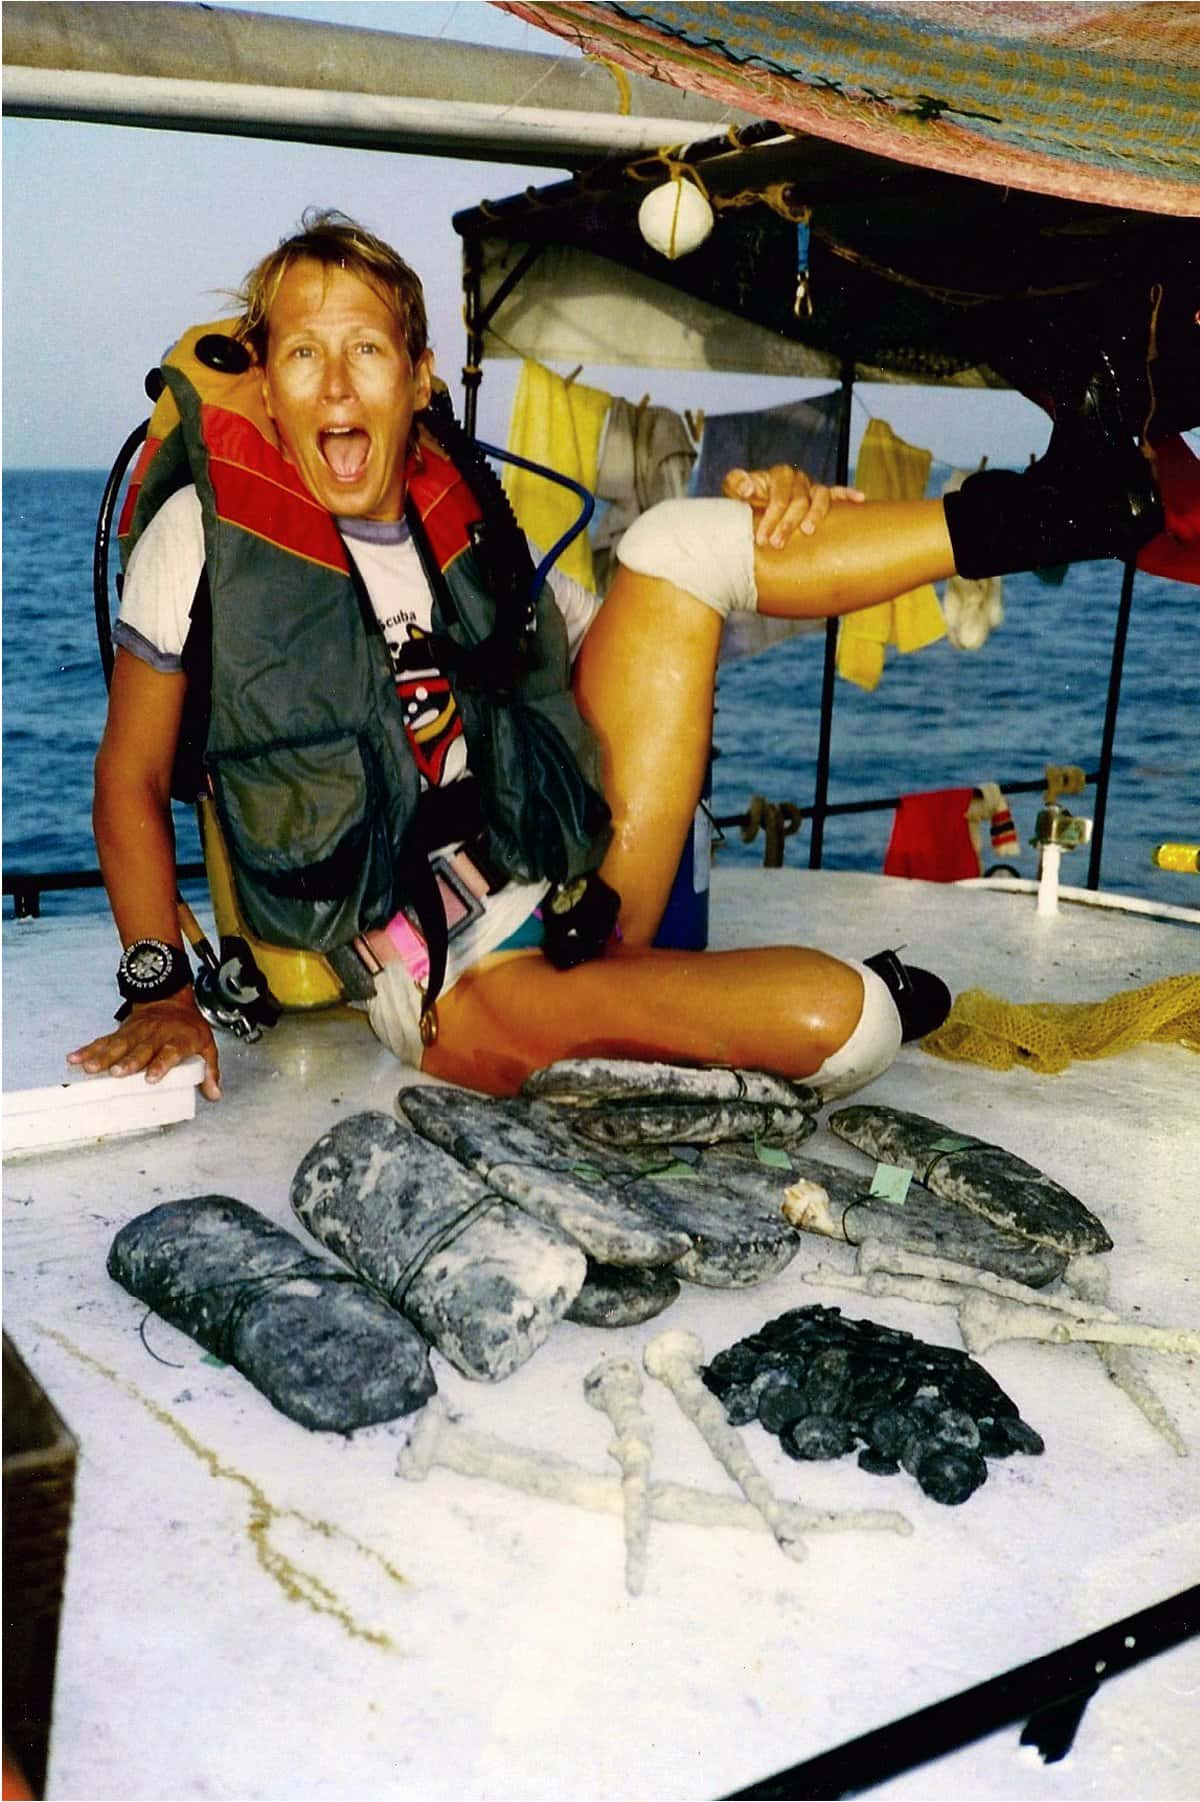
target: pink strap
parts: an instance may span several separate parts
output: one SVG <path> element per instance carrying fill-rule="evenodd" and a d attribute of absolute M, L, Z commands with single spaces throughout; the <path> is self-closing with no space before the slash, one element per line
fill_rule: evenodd
<path fill-rule="evenodd" d="M 407 966 L 410 974 L 417 983 L 425 983 L 429 974 L 430 964 L 427 945 L 403 913 L 399 912 L 384 926 L 383 931 L 399 957 Z"/>

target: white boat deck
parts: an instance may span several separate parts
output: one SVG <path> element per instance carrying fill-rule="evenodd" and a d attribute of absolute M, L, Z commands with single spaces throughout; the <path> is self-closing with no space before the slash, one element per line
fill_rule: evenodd
<path fill-rule="evenodd" d="M 812 1535 L 805 1564 L 788 1562 L 766 1534 L 655 1522 L 643 1595 L 625 1594 L 621 1522 L 436 1469 L 420 1484 L 396 1476 L 404 1420 L 342 1439 L 305 1432 L 181 1334 L 146 1312 L 105 1274 L 107 1247 L 123 1222 L 165 1199 L 215 1192 L 235 1196 L 305 1237 L 287 1204 L 291 1173 L 317 1135 L 351 1111 L 391 1107 L 401 1073 L 356 1017 L 290 1017 L 253 1048 L 222 1042 L 224 1102 L 155 1132 L 9 1160 L 5 1182 L 5 1326 L 81 1444 L 47 1794 L 62 1798 L 569 1798 L 718 1797 L 1063 1645 L 1200 1581 L 1200 1370 L 1188 1357 L 1137 1354 L 1193 1453 L 1177 1457 L 1083 1346 L 998 1345 L 981 1360 L 1046 1439 L 1045 1456 L 992 1463 L 987 1484 L 959 1509 L 929 1502 L 907 1476 L 869 1477 L 853 1460 L 797 1466 L 755 1426 L 744 1437 L 780 1496 L 819 1507 L 900 1509 L 915 1531 Z M 1200 1059 L 1178 1046 L 1147 1046 L 1049 1078 L 946 1064 L 909 1047 L 868 1094 L 1017 1150 L 1071 1188 L 1110 1227 L 1113 1305 L 1166 1325 L 1200 1327 Z M 960 987 L 981 985 L 1014 999 L 1091 999 L 1200 967 L 1197 927 L 1075 907 L 1038 920 L 1032 898 L 845 874 L 719 872 L 714 891 L 713 945 L 807 941 L 854 956 L 895 944 Z M 564 1323 L 521 1371 L 495 1387 L 467 1383 L 434 1354 L 440 1396 L 464 1425 L 610 1473 L 607 1422 L 582 1400 L 581 1378 L 604 1353 L 634 1356 L 664 1325 L 695 1330 L 709 1355 L 788 1308 L 822 1301 L 949 1345 L 960 1343 L 952 1312 L 804 1283 L 817 1261 L 850 1270 L 850 1249 L 807 1238 L 793 1264 L 770 1283 L 733 1293 L 690 1288 L 660 1321 L 607 1335 Z M 886 1797 L 1186 1798 L 1200 1791 L 1200 1640 L 1104 1685 L 1062 1763 L 1043 1765 L 1012 1728 L 877 1788 Z M 44 920 L 6 929 L 6 1091 L 67 1080 L 61 1056 L 111 1016 L 116 939 L 108 923 Z M 657 1477 L 731 1494 L 734 1490 L 664 1390 L 647 1380 Z M 860 1170 L 868 1163 L 821 1127 L 805 1151 Z"/>

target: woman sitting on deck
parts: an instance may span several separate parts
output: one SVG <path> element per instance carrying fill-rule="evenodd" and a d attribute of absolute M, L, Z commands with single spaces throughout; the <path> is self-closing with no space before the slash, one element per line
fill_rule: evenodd
<path fill-rule="evenodd" d="M 194 999 L 177 916 L 170 789 L 189 685 L 186 651 L 194 598 L 206 572 L 212 592 L 213 719 L 207 762 L 248 922 L 269 943 L 271 921 L 286 915 L 291 942 L 362 958 L 372 1026 L 400 1057 L 434 1075 L 494 1093 L 513 1093 L 531 1070 L 566 1056 L 609 1055 L 760 1067 L 844 1095 L 886 1069 L 902 1041 L 934 1026 L 949 1003 L 942 985 L 883 953 L 871 968 L 798 946 L 699 954 L 651 948 L 706 771 L 720 630 L 730 609 L 794 618 L 842 615 L 954 573 L 978 576 L 1132 551 L 1160 522 L 1149 471 L 1121 425 L 1114 379 L 1106 365 L 1059 415 L 1047 455 L 1026 474 L 987 470 L 943 500 L 875 504 L 786 470 L 729 473 L 725 499 L 669 501 L 643 514 L 619 546 L 620 569 L 603 604 L 560 582 L 538 609 L 534 660 L 499 630 L 480 630 L 493 667 L 440 627 L 485 604 L 495 625 L 507 570 L 470 522 L 480 512 L 429 422 L 434 374 L 419 280 L 390 247 L 338 214 L 317 214 L 250 273 L 233 361 L 218 379 L 188 365 L 202 391 L 173 383 L 196 485 L 178 488 L 146 524 L 128 568 L 107 723 L 96 765 L 94 824 L 103 874 L 125 953 L 118 981 L 128 1004 L 119 1026 L 68 1056 L 87 1071 L 160 1077 L 185 1057 L 203 1056 L 205 1096 L 220 1097 L 216 1043 Z M 320 806 L 320 760 L 300 758 L 256 796 L 234 782 L 239 758 L 355 732 L 353 708 L 365 709 L 389 774 L 368 771 L 363 830 L 306 850 L 300 870 L 277 874 L 279 839 Z M 554 963 L 538 946 L 584 879 L 596 926 Z M 439 806 L 442 833 L 400 843 L 426 799 L 473 793 L 475 810 Z M 420 904 L 432 869 L 451 914 L 432 936 Z M 395 696 L 379 707 L 379 638 L 388 645 Z M 385 873 L 345 901 L 380 842 Z M 445 956 L 445 978 L 434 1003 L 427 968 Z M 378 630 L 368 657 L 355 599 Z M 569 678 L 561 616 L 578 652 Z M 344 870 L 349 842 L 362 851 L 354 872 Z M 339 939 L 328 922 L 355 915 Z"/>

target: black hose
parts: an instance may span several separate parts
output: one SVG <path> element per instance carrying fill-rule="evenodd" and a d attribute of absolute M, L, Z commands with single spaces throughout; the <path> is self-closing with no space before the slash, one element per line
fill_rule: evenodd
<path fill-rule="evenodd" d="M 110 687 L 114 663 L 109 587 L 109 561 L 113 522 L 124 477 L 146 435 L 149 423 L 147 418 L 129 434 L 121 448 L 107 478 L 100 506 L 93 551 L 93 592 L 98 646 L 106 687 Z"/>

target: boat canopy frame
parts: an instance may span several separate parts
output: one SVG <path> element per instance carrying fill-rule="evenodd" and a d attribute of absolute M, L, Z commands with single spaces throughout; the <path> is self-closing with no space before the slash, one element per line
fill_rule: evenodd
<path fill-rule="evenodd" d="M 1010 212 L 1004 229 L 1012 244 L 1060 245 L 1039 284 L 1029 282 L 1028 256 L 999 288 L 951 291 L 935 276 L 916 274 L 932 225 L 948 205 L 974 219 L 974 237 L 989 236 L 998 211 L 996 189 L 797 136 L 764 120 L 686 149 L 595 172 L 454 215 L 461 240 L 466 353 L 462 371 L 464 425 L 475 436 L 485 357 L 531 354 L 530 336 L 550 317 L 561 334 L 551 353 L 594 361 L 837 378 L 841 395 L 836 480 L 848 482 L 851 404 L 857 380 L 995 388 L 1033 388 L 1042 367 L 1036 320 L 1106 301 L 1127 310 L 1132 292 L 1144 286 L 1146 254 L 1165 267 L 1188 266 L 1193 252 L 1174 229 L 1182 222 L 1025 194 L 1001 197 Z M 833 319 L 824 325 L 795 305 L 796 267 L 786 269 L 770 291 L 752 294 L 751 320 L 728 311 L 728 249 L 668 262 L 640 242 L 636 206 L 653 179 L 669 180 L 682 169 L 697 171 L 724 227 L 732 216 L 748 223 L 739 241 L 767 229 L 764 263 L 788 242 L 779 225 L 810 227 L 815 207 L 824 211 L 829 227 L 812 242 L 813 286 L 834 288 Z M 826 620 L 812 799 L 787 807 L 786 833 L 810 824 L 808 868 L 822 868 L 827 819 L 896 807 L 898 795 L 829 802 L 838 621 Z M 1096 792 L 1086 887 L 1098 891 L 1126 647 L 1136 581 L 1135 564 L 1124 564 L 1111 650 L 1099 757 L 1084 779 Z M 598 286 L 606 280 L 640 309 L 659 307 L 670 324 L 651 355 L 587 356 Z M 867 183 L 884 215 L 887 265 L 853 242 L 847 222 Z M 908 297 L 901 336 L 873 335 L 864 357 L 853 340 L 881 292 Z M 892 267 L 898 248 L 885 217 L 895 206 L 917 207 L 924 222 L 906 267 Z M 571 318 L 571 285 L 591 288 L 584 321 Z M 1008 793 L 1038 793 L 1046 782 L 1016 777 L 1001 784 Z M 1081 238 L 1092 246 L 1070 281 L 1064 278 Z M 1025 310 L 1017 325 L 1002 316 L 1019 294 Z M 718 827 L 746 824 L 747 815 L 714 819 Z M 641 335 L 623 328 L 612 336 L 641 345 Z M 534 283 L 542 289 L 530 305 L 522 291 Z M 722 351 L 713 359 L 713 331 L 720 331 Z"/>

